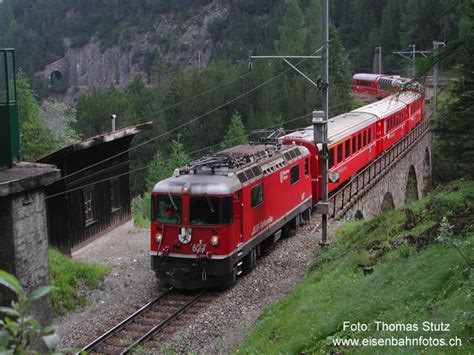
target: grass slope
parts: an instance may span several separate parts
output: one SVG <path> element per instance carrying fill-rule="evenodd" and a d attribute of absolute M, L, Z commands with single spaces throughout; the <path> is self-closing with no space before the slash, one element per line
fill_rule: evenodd
<path fill-rule="evenodd" d="M 66 311 L 73 310 L 77 305 L 84 306 L 86 303 L 86 299 L 82 294 L 85 288 L 97 288 L 107 272 L 112 268 L 108 266 L 98 265 L 71 259 L 55 249 L 50 248 L 49 254 L 51 277 L 51 282 L 53 289 L 51 294 L 53 302 L 53 307 L 56 314 L 60 314 Z"/>
<path fill-rule="evenodd" d="M 469 339 L 474 333 L 474 321 L 472 297 L 472 269 L 462 255 L 472 264 L 474 235 L 473 219 L 474 201 L 474 182 L 458 181 L 438 189 L 429 197 L 406 206 L 406 209 L 388 211 L 368 222 L 360 221 L 348 223 L 337 231 L 337 236 L 328 250 L 317 256 L 314 267 L 307 277 L 292 293 L 289 297 L 264 310 L 253 332 L 240 346 L 237 353 L 322 353 L 326 352 L 395 353 L 421 353 L 425 352 L 466 353 L 474 351 Z M 427 337 L 448 339 L 458 337 L 462 342 L 462 347 L 441 347 L 419 346 L 412 347 L 358 346 L 335 346 L 332 339 L 392 338 L 410 338 Z M 374 321 L 382 321 L 386 323 L 418 324 L 418 331 L 377 331 Z M 450 324 L 450 332 L 427 332 L 422 329 L 424 321 Z M 344 321 L 368 324 L 369 329 L 365 331 L 342 330 Z"/>

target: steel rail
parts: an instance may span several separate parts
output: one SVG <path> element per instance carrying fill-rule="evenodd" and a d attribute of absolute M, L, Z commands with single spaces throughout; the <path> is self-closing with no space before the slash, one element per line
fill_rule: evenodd
<path fill-rule="evenodd" d="M 171 321 L 178 317 L 182 313 L 201 297 L 205 292 L 205 290 L 202 290 L 190 300 L 183 305 L 176 311 L 170 315 L 170 316 L 163 320 L 147 332 L 147 333 L 137 340 L 126 349 L 120 353 L 121 355 L 126 354 L 130 354 L 133 349 L 137 346 L 143 343 L 149 339 Z"/>
<path fill-rule="evenodd" d="M 174 287 L 170 287 L 167 291 L 160 295 L 154 300 L 150 302 L 145 305 L 128 317 L 103 334 L 83 348 L 81 351 L 76 353 L 76 355 L 80 354 L 84 352 L 88 353 L 95 349 L 101 344 L 105 342 L 111 336 L 121 330 L 126 326 L 132 322 L 140 315 L 151 308 L 157 303 L 172 292 L 174 291 Z"/>

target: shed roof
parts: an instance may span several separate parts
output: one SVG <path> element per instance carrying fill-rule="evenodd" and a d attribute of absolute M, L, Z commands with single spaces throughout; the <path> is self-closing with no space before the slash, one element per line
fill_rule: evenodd
<path fill-rule="evenodd" d="M 101 144 L 110 142 L 128 137 L 133 136 L 141 132 L 152 128 L 152 122 L 147 122 L 145 123 L 128 127 L 118 130 L 114 132 L 110 132 L 99 135 L 85 139 L 81 141 L 62 148 L 47 155 L 37 160 L 37 162 L 44 163 L 48 163 L 56 161 L 67 156 L 72 153 L 87 149 Z"/>

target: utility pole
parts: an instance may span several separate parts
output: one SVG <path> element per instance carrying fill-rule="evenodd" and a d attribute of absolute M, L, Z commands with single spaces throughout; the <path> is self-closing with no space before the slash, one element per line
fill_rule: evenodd
<path fill-rule="evenodd" d="M 413 44 L 408 46 L 408 49 L 412 49 L 409 51 L 396 51 L 392 53 L 397 54 L 410 61 L 411 61 L 412 65 L 412 77 L 415 78 L 416 73 L 415 64 L 416 58 L 416 54 L 420 54 L 425 57 L 427 57 L 427 54 L 432 53 L 432 51 L 424 51 L 416 50 L 416 46 L 417 45 Z M 411 55 L 411 57 L 409 56 L 407 55 Z"/>
<path fill-rule="evenodd" d="M 323 0 L 323 22 L 322 20 L 323 40 L 322 56 L 293 56 L 289 55 L 271 56 L 250 56 L 250 59 L 281 59 L 293 69 L 301 75 L 313 85 L 322 91 L 322 111 L 313 111 L 313 138 L 317 153 L 319 151 L 318 144 L 322 144 L 321 167 L 322 165 L 322 189 L 321 198 L 317 205 L 317 212 L 322 214 L 322 239 L 320 243 L 323 246 L 328 244 L 327 236 L 328 230 L 328 214 L 329 210 L 328 195 L 328 133 L 327 129 L 329 102 L 328 94 L 329 76 L 329 9 L 328 0 Z M 322 78 L 321 82 L 316 83 L 293 64 L 289 59 L 322 59 Z"/>
<path fill-rule="evenodd" d="M 376 47 L 375 50 L 378 51 L 378 74 L 382 74 L 382 47 L 380 46 L 378 47 Z"/>
<path fill-rule="evenodd" d="M 434 97 L 433 95 L 434 103 L 434 112 L 438 111 L 437 110 L 437 100 L 439 81 L 439 63 L 437 59 L 434 68 Z M 445 46 L 445 42 L 433 41 L 433 48 L 435 56 L 438 52 L 440 46 L 444 47 Z"/>
<path fill-rule="evenodd" d="M 328 129 L 327 129 L 329 102 L 328 88 L 329 82 L 329 33 L 328 29 L 329 15 L 329 9 L 328 0 L 323 0 L 323 30 L 323 56 L 322 89 L 322 97 L 323 119 L 322 132 L 323 130 L 322 139 L 322 195 L 320 211 L 322 214 L 322 236 L 321 245 L 326 245 L 328 242 L 327 238 L 328 226 Z M 316 132 L 316 125 L 313 126 L 313 131 Z"/>

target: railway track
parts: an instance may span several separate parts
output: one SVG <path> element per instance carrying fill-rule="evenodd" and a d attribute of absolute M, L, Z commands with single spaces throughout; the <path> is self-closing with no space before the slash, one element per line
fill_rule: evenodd
<path fill-rule="evenodd" d="M 151 339 L 171 322 L 183 313 L 199 299 L 204 295 L 205 291 L 201 291 L 196 294 L 185 294 L 179 293 L 175 288 L 171 288 L 150 302 L 93 341 L 81 350 L 81 352 L 101 354 L 129 354 L 135 348 L 146 343 Z"/>

